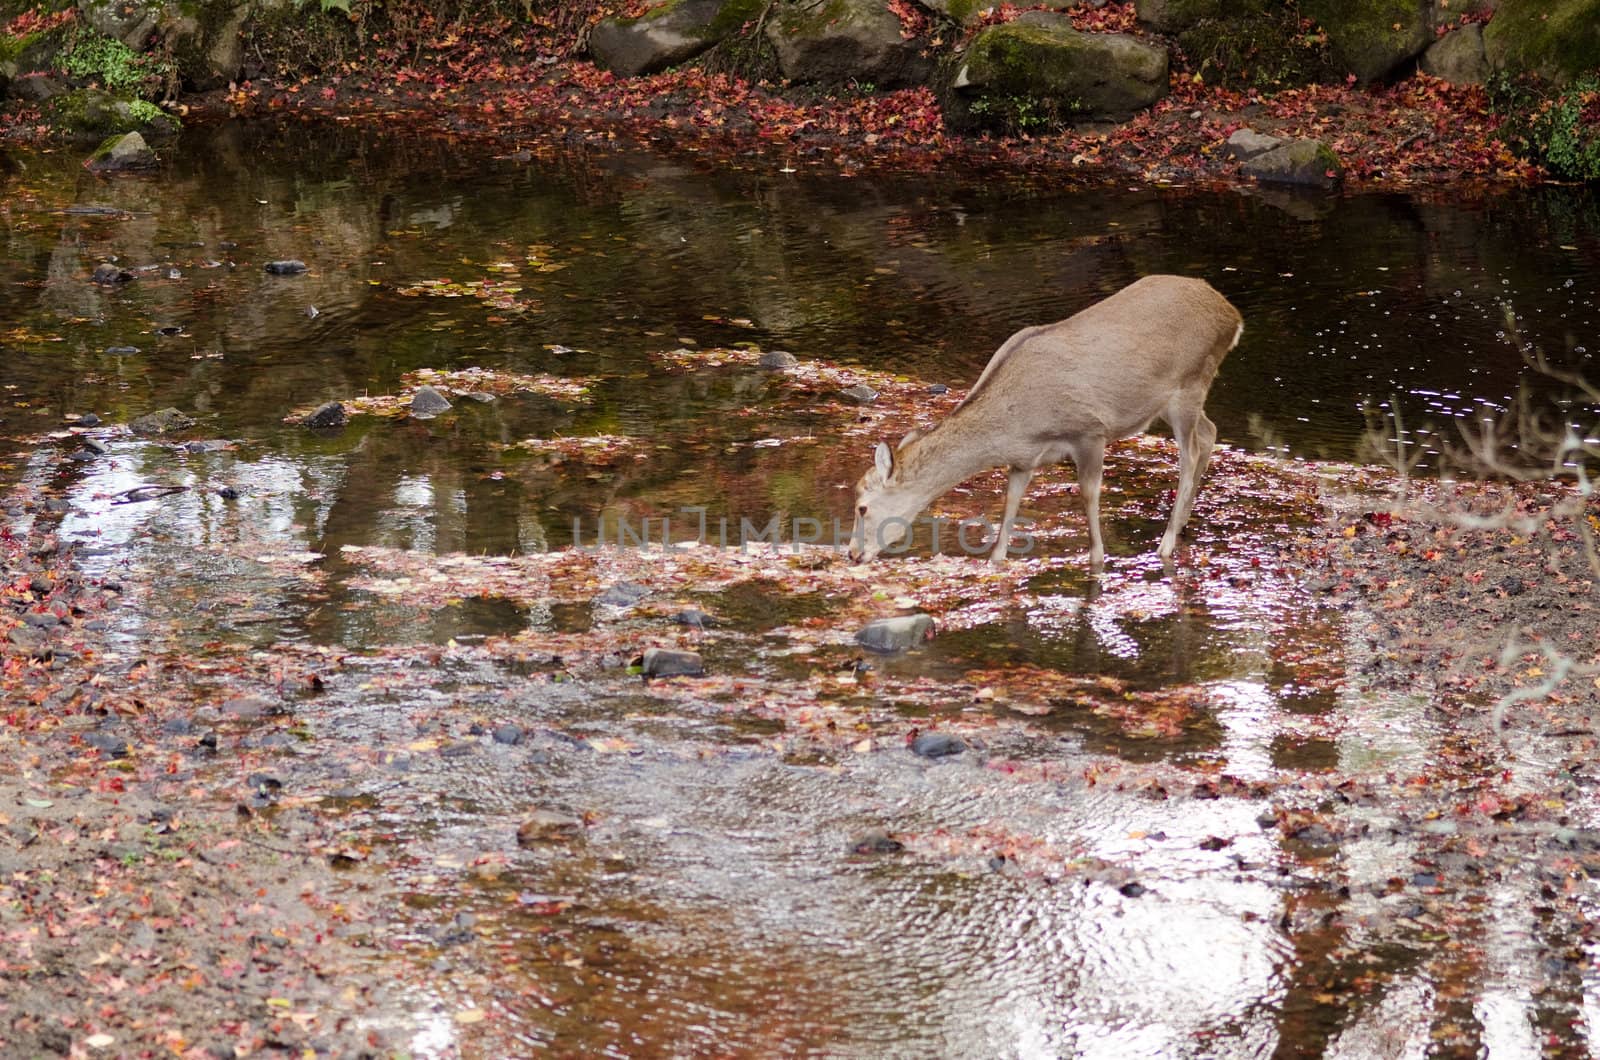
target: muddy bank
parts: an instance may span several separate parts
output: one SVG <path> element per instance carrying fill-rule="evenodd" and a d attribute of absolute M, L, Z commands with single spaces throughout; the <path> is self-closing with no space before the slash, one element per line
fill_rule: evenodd
<path fill-rule="evenodd" d="M 1062 13 L 1001 7 L 975 21 L 905 5 L 877 11 L 888 53 L 908 49 L 921 80 L 847 70 L 813 76 L 776 69 L 764 27 L 789 9 L 729 22 L 740 30 L 705 54 L 687 55 L 681 65 L 616 68 L 593 43 L 597 33 L 640 12 L 598 3 L 549 12 L 502 12 L 491 6 L 442 14 L 357 8 L 344 21 L 327 13 L 231 15 L 234 21 L 167 26 L 123 42 L 83 43 L 87 16 L 23 11 L 9 24 L 19 63 L 42 67 L 19 72 L 0 122 L 0 134 L 17 140 L 72 134 L 91 141 L 136 129 L 158 147 L 176 123 L 236 115 L 303 114 L 348 121 L 391 121 L 424 131 L 487 140 L 513 151 L 576 140 L 632 139 L 724 161 L 757 155 L 775 169 L 812 166 L 849 173 L 878 168 L 933 170 L 953 166 L 1052 180 L 1127 176 L 1170 182 L 1258 180 L 1278 187 L 1383 186 L 1460 181 L 1526 182 L 1541 179 L 1540 153 L 1572 101 L 1552 102 L 1536 88 L 1504 93 L 1493 107 L 1480 75 L 1415 73 L 1416 55 L 1397 51 L 1379 76 L 1332 74 L 1362 63 L 1327 42 L 1306 44 L 1293 75 L 1266 72 L 1257 53 L 1230 58 L 1226 76 L 1216 76 L 1217 54 L 1184 50 L 1185 20 L 1126 4 L 1077 5 Z M 1109 41 L 1167 56 L 1149 96 L 1114 113 L 1092 110 L 1071 85 L 1050 87 L 1044 74 L 972 99 L 948 87 L 990 35 L 1014 30 L 1024 44 L 1040 33 L 1065 34 L 1064 41 Z M 1474 33 L 1481 54 L 1482 4 L 1470 12 L 1430 12 L 1443 35 Z M 202 60 L 190 57 L 194 40 L 216 32 L 232 44 Z M 816 54 L 858 54 L 843 37 Z M 955 119 L 976 109 L 994 119 L 988 125 Z M 1516 116 L 1516 138 L 1502 132 L 1505 115 Z M 1271 164 L 1257 156 L 1280 146 L 1282 158 Z M 1323 21 L 1345 18 L 1331 7 Z"/>

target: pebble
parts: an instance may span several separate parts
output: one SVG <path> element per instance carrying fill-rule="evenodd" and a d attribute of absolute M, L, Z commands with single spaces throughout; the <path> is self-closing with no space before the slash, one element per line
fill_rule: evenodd
<path fill-rule="evenodd" d="M 911 649 L 932 638 L 935 627 L 931 617 L 924 613 L 877 620 L 870 623 L 856 634 L 856 642 L 868 650 L 881 653 L 892 653 Z"/>
<path fill-rule="evenodd" d="M 307 265 L 302 261 L 295 259 L 285 259 L 269 262 L 265 266 L 265 272 L 274 275 L 299 275 L 308 271 Z"/>
<path fill-rule="evenodd" d="M 540 810 L 531 814 L 517 829 L 517 843 L 524 848 L 546 843 L 567 842 L 579 837 L 582 833 L 583 825 L 582 819 L 554 811 Z"/>
<path fill-rule="evenodd" d="M 693 676 L 703 676 L 705 672 L 702 658 L 698 653 L 657 648 L 650 648 L 645 651 L 641 660 L 641 674 L 646 677 Z"/>
<path fill-rule="evenodd" d="M 904 845 L 881 831 L 871 831 L 850 841 L 848 849 L 851 854 L 875 855 L 899 853 L 904 850 Z"/>
<path fill-rule="evenodd" d="M 957 755 L 967 750 L 968 745 L 958 737 L 942 733 L 927 733 L 918 736 L 912 741 L 910 748 L 913 753 L 922 757 L 935 758 Z"/>

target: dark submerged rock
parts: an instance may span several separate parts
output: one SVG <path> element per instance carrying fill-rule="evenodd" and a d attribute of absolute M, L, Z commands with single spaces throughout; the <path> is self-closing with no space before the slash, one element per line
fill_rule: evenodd
<path fill-rule="evenodd" d="M 619 582 L 605 589 L 594 599 L 594 603 L 614 607 L 631 607 L 649 594 L 649 589 L 645 586 L 630 582 Z"/>
<path fill-rule="evenodd" d="M 848 848 L 849 853 L 859 855 L 882 855 L 898 853 L 904 850 L 904 844 L 881 831 L 870 831 L 852 840 Z"/>
<path fill-rule="evenodd" d="M 676 612 L 671 619 L 677 624 L 699 629 L 711 628 L 716 623 L 712 616 L 700 610 L 691 608 Z"/>
<path fill-rule="evenodd" d="M 135 277 L 132 273 L 112 263 L 102 263 L 97 265 L 90 277 L 92 283 L 109 286 L 130 282 Z M 135 347 L 110 347 L 106 353 L 138 352 Z"/>
<path fill-rule="evenodd" d="M 308 272 L 308 266 L 302 261 L 295 259 L 286 259 L 268 262 L 264 267 L 266 272 L 273 275 L 284 276 L 299 275 Z"/>

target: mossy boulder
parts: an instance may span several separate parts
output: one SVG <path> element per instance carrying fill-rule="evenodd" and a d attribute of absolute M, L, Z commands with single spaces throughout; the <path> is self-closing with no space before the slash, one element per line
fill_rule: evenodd
<path fill-rule="evenodd" d="M 1282 0 L 1137 0 L 1137 17 L 1150 28 L 1175 37 L 1194 69 L 1209 83 L 1239 88 L 1276 88 L 1331 80 L 1344 75 L 1334 60 L 1334 50 L 1326 34 L 1305 29 L 1302 14 L 1293 3 Z"/>
<path fill-rule="evenodd" d="M 635 18 L 610 17 L 596 24 L 589 38 L 589 53 L 597 64 L 624 76 L 651 74 L 694 58 L 737 31 L 746 22 L 760 18 L 762 0 L 656 0 L 644 14 Z"/>
<path fill-rule="evenodd" d="M 1403 72 L 1408 64 L 1420 56 L 1434 39 L 1432 28 L 1432 12 L 1426 0 L 1299 0 L 1299 12 L 1313 20 L 1326 32 L 1335 63 L 1364 83 L 1381 81 Z"/>
<path fill-rule="evenodd" d="M 45 106 L 45 113 L 51 124 L 64 132 L 86 138 L 99 138 L 137 131 L 149 139 L 163 139 L 175 134 L 179 128 L 178 121 L 155 105 L 142 100 L 121 98 L 97 89 L 77 89 L 51 98 Z"/>
<path fill-rule="evenodd" d="M 1485 52 L 1492 69 L 1512 74 L 1533 74 L 1556 85 L 1564 85 L 1586 74 L 1600 70 L 1600 0 L 1503 0 L 1494 17 L 1484 29 Z"/>
<path fill-rule="evenodd" d="M 980 31 L 955 67 L 948 94 L 947 117 L 957 127 L 981 127 L 994 124 L 994 118 L 1015 127 L 1029 114 L 1064 119 L 1125 119 L 1161 99 L 1168 92 L 1168 52 L 1125 34 L 1088 34 L 1077 32 L 1065 18 L 1027 17 Z"/>
<path fill-rule="evenodd" d="M 162 32 L 168 43 L 182 83 L 191 90 L 206 91 L 222 87 L 240 78 L 243 64 L 243 27 L 253 7 L 247 0 L 192 0 L 180 7 L 162 23 Z"/>
<path fill-rule="evenodd" d="M 1490 75 L 1484 42 L 1482 25 L 1470 23 L 1448 32 L 1427 49 L 1419 63 L 1419 70 L 1455 84 L 1484 84 Z"/>
<path fill-rule="evenodd" d="M 1343 180 L 1343 167 L 1337 156 L 1327 145 L 1315 140 L 1295 140 L 1251 158 L 1242 167 L 1243 174 L 1264 183 L 1295 185 L 1306 187 L 1331 188 L 1338 186 Z"/>
<path fill-rule="evenodd" d="M 91 172 L 110 173 L 155 169 L 160 164 L 156 154 L 137 131 L 108 137 L 93 153 L 85 164 Z"/>
<path fill-rule="evenodd" d="M 900 18 L 881 0 L 781 0 L 769 15 L 764 31 L 776 52 L 782 75 L 793 81 L 833 85 L 854 84 L 890 88 L 926 83 L 935 66 L 920 40 L 906 38 Z"/>

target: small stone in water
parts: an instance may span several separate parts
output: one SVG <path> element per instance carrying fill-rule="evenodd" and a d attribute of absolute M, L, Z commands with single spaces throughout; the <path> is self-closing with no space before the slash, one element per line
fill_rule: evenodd
<path fill-rule="evenodd" d="M 162 434 L 186 429 L 194 425 L 194 420 L 176 408 L 168 407 L 135 419 L 128 425 L 135 434 Z"/>
<path fill-rule="evenodd" d="M 519 726 L 512 724 L 503 724 L 494 729 L 492 735 L 494 742 L 505 745 L 514 746 L 523 742 L 524 736 L 524 730 Z"/>
<path fill-rule="evenodd" d="M 927 386 L 927 392 L 932 395 L 941 395 L 947 393 L 949 388 L 946 384 L 938 383 L 934 383 Z"/>
<path fill-rule="evenodd" d="M 701 629 L 708 628 L 714 625 L 715 621 L 709 614 L 697 609 L 687 609 L 675 613 L 671 618 L 678 624 Z"/>
<path fill-rule="evenodd" d="M 769 350 L 762 353 L 758 361 L 758 366 L 763 369 L 770 370 L 783 370 L 796 367 L 799 363 L 797 358 L 790 352 L 781 350 Z"/>
<path fill-rule="evenodd" d="M 270 274 L 277 275 L 298 275 L 308 271 L 307 264 L 294 258 L 269 262 L 265 266 L 265 271 Z"/>
<path fill-rule="evenodd" d="M 105 353 L 109 355 L 120 356 L 129 356 L 139 354 L 141 351 L 139 347 L 128 345 L 118 345 L 106 348 Z"/>
<path fill-rule="evenodd" d="M 77 426 L 92 428 L 99 425 L 101 421 L 97 414 L 91 412 L 80 416 L 77 421 Z"/>
<path fill-rule="evenodd" d="M 960 738 L 941 733 L 929 733 L 920 735 L 913 740 L 910 746 L 913 753 L 923 757 L 933 758 L 957 755 L 965 751 L 968 745 Z"/>
<path fill-rule="evenodd" d="M 448 410 L 454 407 L 442 393 L 432 386 L 424 385 L 415 392 L 411 402 L 411 411 L 414 416 L 424 417 L 433 416 Z"/>
<path fill-rule="evenodd" d="M 862 405 L 869 404 L 876 400 L 879 395 L 878 391 L 864 384 L 857 384 L 840 392 L 842 396 Z"/>
<path fill-rule="evenodd" d="M 619 607 L 631 607 L 648 594 L 648 588 L 637 583 L 619 582 L 602 591 L 593 601 L 598 604 Z"/>
<path fill-rule="evenodd" d="M 934 620 L 925 613 L 877 620 L 857 632 L 855 640 L 863 647 L 874 652 L 890 653 L 908 650 L 931 638 L 934 631 Z"/>
<path fill-rule="evenodd" d="M 1130 898 L 1137 898 L 1147 893 L 1147 888 L 1137 882 L 1129 882 L 1118 888 L 1119 892 L 1124 896 Z"/>
<path fill-rule="evenodd" d="M 535 812 L 519 826 L 517 833 L 518 845 L 527 848 L 543 843 L 566 842 L 576 838 L 581 834 L 583 823 L 579 818 L 553 811 L 541 810 Z"/>
<path fill-rule="evenodd" d="M 323 404 L 301 419 L 301 425 L 313 429 L 326 429 L 342 427 L 348 423 L 349 417 L 342 403 L 335 401 Z"/>
<path fill-rule="evenodd" d="M 641 660 L 641 674 L 646 677 L 693 676 L 703 676 L 705 672 L 702 658 L 698 653 L 655 648 L 645 650 Z"/>
<path fill-rule="evenodd" d="M 881 831 L 872 831 L 852 840 L 848 848 L 850 853 L 865 855 L 898 853 L 904 850 L 904 845 Z"/>

